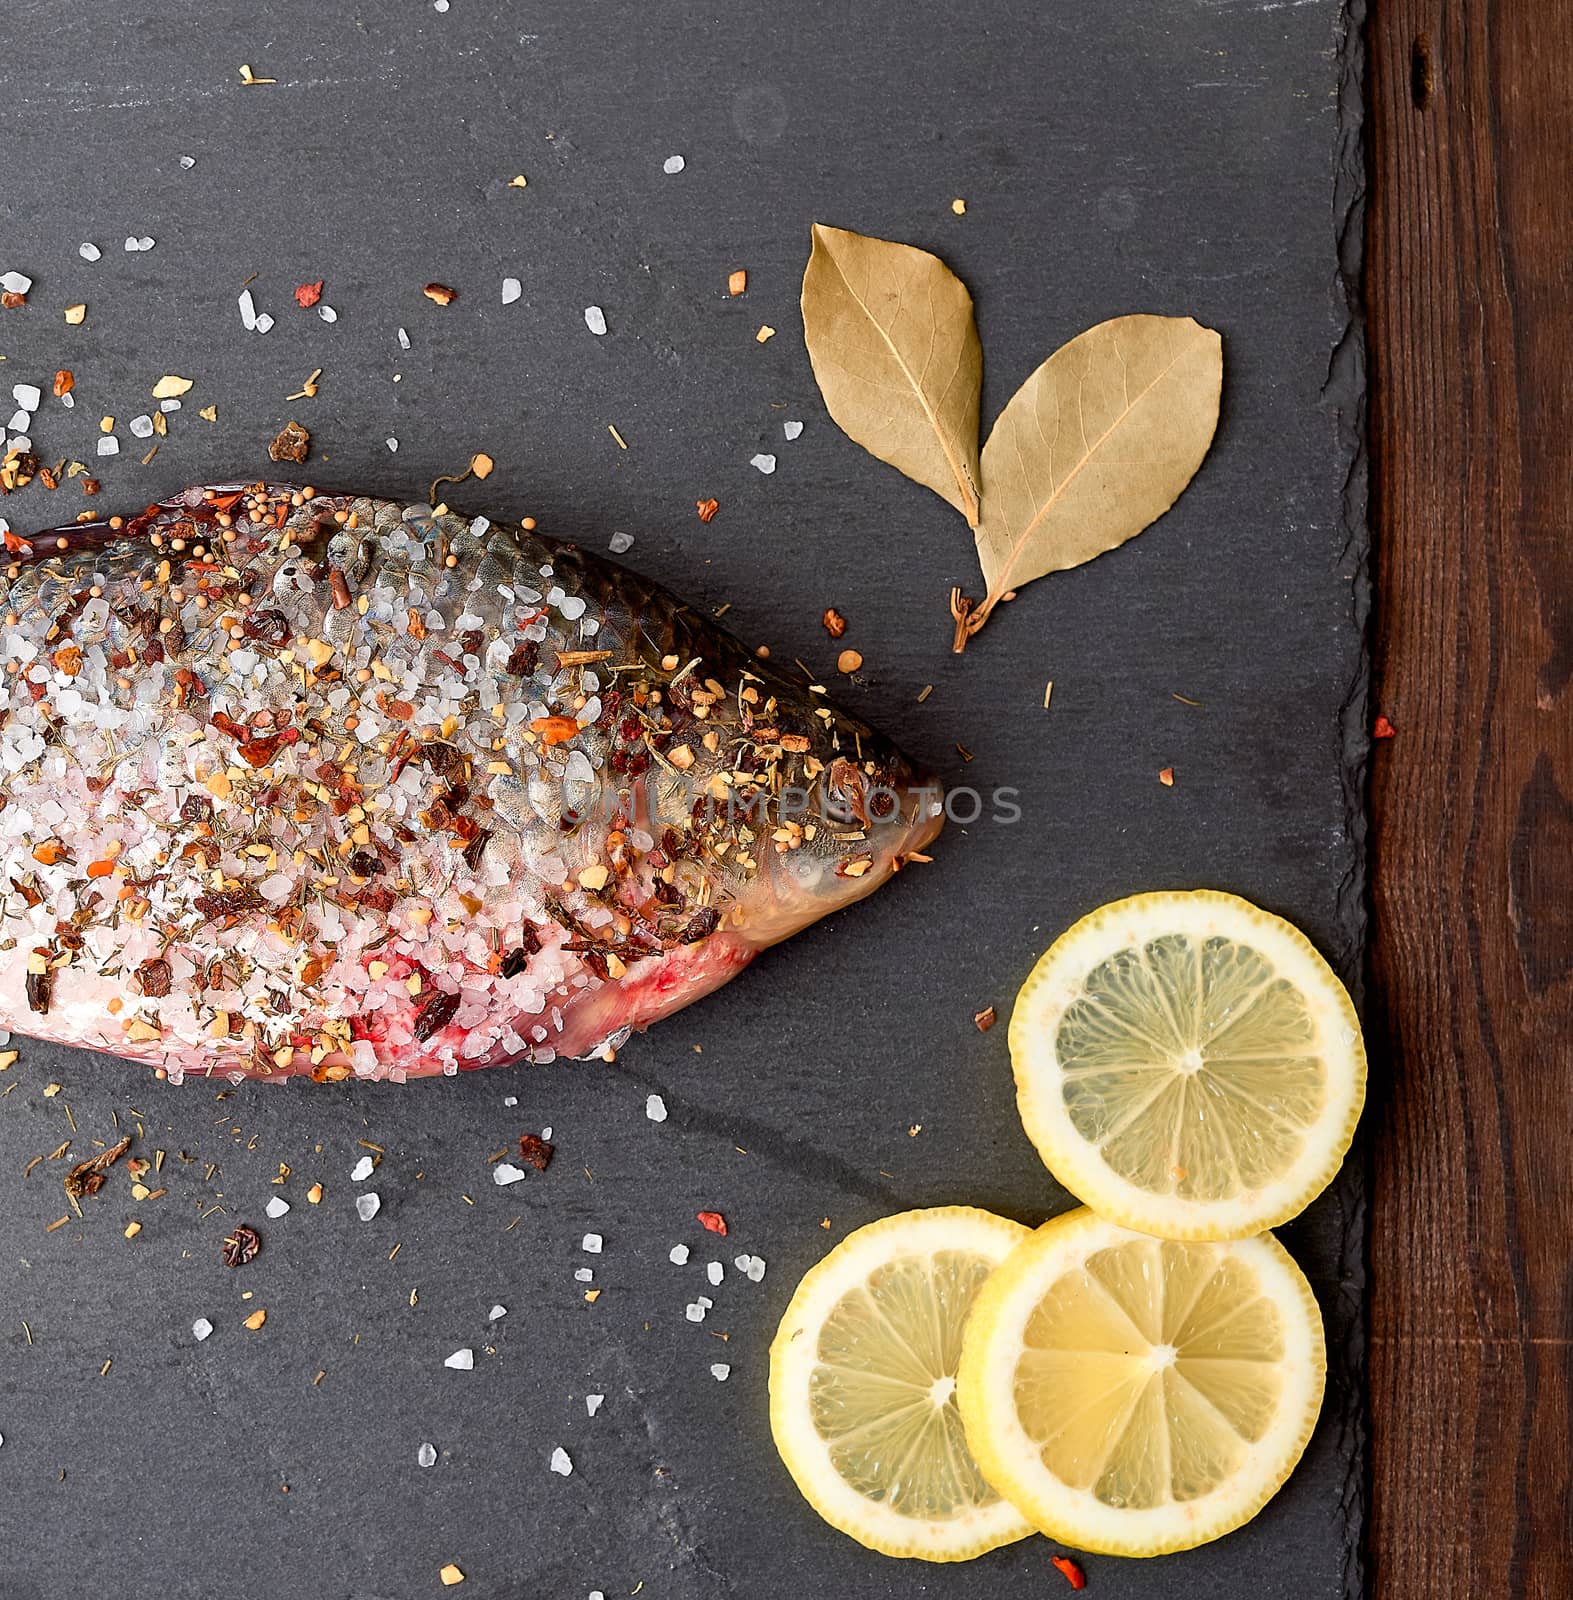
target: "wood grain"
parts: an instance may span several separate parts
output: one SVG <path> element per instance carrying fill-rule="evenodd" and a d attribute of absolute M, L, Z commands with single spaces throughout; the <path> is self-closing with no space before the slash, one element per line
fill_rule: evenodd
<path fill-rule="evenodd" d="M 1398 731 L 1373 754 L 1373 1036 L 1378 1048 L 1371 1228 L 1372 1593 L 1380 1600 L 1449 1594 L 1561 1600 L 1573 1593 L 1570 1481 L 1573 1330 L 1573 443 L 1573 129 L 1566 90 L 1573 67 L 1573 5 L 1567 0 L 1377 0 L 1369 32 L 1372 133 L 1367 292 L 1373 371 L 1373 451 L 1378 600 L 1376 702 Z"/>

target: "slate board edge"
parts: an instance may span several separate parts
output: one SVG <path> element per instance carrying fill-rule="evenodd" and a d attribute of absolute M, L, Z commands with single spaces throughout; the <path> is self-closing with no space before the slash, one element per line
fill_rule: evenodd
<path fill-rule="evenodd" d="M 1365 147 L 1365 99 L 1367 0 L 1345 0 L 1339 22 L 1338 126 L 1332 204 L 1338 260 L 1335 294 L 1346 318 L 1330 364 L 1324 399 L 1335 421 L 1345 472 L 1341 519 L 1346 551 L 1351 561 L 1351 612 L 1359 643 L 1356 664 L 1341 711 L 1342 765 L 1350 848 L 1349 865 L 1339 891 L 1339 923 L 1346 933 L 1344 948 L 1334 955 L 1364 1019 L 1366 1012 L 1364 989 L 1369 909 L 1367 791 L 1371 744 L 1372 608 L 1366 327 L 1362 287 L 1367 186 Z M 1338 1419 L 1339 1453 L 1347 1465 L 1342 1500 L 1344 1511 L 1344 1591 L 1349 1600 L 1362 1600 L 1366 1593 L 1366 1510 L 1369 1467 L 1366 1365 L 1368 1138 L 1362 1133 L 1337 1187 L 1342 1226 L 1338 1263 L 1341 1289 L 1332 1321 L 1329 1358 L 1345 1410 Z"/>

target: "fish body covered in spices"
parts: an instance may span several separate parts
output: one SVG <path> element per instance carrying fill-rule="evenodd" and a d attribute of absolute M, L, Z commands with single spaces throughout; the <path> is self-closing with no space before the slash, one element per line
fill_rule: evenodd
<path fill-rule="evenodd" d="M 760 661 L 661 589 L 610 563 L 508 526 L 384 500 L 257 484 L 192 490 L 137 515 L 54 530 L 0 551 L 0 1027 L 144 1061 L 164 1075 L 406 1079 L 515 1060 L 590 1056 L 718 987 L 765 947 L 876 888 L 939 831 L 942 799 L 885 740 Z"/>

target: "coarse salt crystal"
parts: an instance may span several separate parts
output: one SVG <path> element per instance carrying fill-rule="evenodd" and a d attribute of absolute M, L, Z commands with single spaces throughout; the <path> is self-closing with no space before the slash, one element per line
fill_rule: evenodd
<path fill-rule="evenodd" d="M 494 1304 L 491 1309 L 488 1315 L 488 1320 L 492 1322 L 499 1320 L 507 1315 L 507 1308 L 500 1304 Z"/>
<path fill-rule="evenodd" d="M 351 1173 L 351 1180 L 358 1182 L 370 1177 L 375 1169 L 375 1163 L 371 1155 L 365 1155 L 357 1162 Z"/>
<path fill-rule="evenodd" d="M 207 1318 L 199 1318 L 192 1324 L 192 1335 L 199 1342 L 205 1341 L 213 1332 L 213 1325 Z"/>
<path fill-rule="evenodd" d="M 758 1255 L 751 1257 L 749 1265 L 745 1270 L 745 1274 L 750 1282 L 757 1283 L 761 1282 L 766 1273 L 766 1261 Z"/>
<path fill-rule="evenodd" d="M 270 1218 L 275 1220 L 287 1214 L 291 1208 L 289 1203 L 281 1197 L 276 1196 L 269 1199 L 265 1208 L 266 1215 Z"/>
<path fill-rule="evenodd" d="M 634 544 L 633 536 L 624 532 L 619 531 L 613 533 L 609 542 L 609 548 L 613 554 L 622 554 L 629 550 Z"/>
<path fill-rule="evenodd" d="M 10 430 L 19 432 L 24 431 L 31 425 L 31 418 L 28 412 L 19 409 L 11 418 L 7 426 Z"/>
<path fill-rule="evenodd" d="M 688 1304 L 685 1308 L 685 1315 L 690 1322 L 699 1323 L 705 1319 L 706 1307 L 698 1302 Z"/>
<path fill-rule="evenodd" d="M 196 158 L 188 154 L 180 156 L 179 161 L 180 166 L 185 170 L 189 170 L 196 165 Z"/>
<path fill-rule="evenodd" d="M 433 10 L 440 14 L 446 14 L 450 8 L 450 0 L 432 0 Z"/>
<path fill-rule="evenodd" d="M 96 451 L 99 456 L 113 456 L 119 454 L 119 441 L 112 435 L 101 435 L 96 442 Z"/>
<path fill-rule="evenodd" d="M 724 1382 L 728 1379 L 731 1369 L 728 1363 L 711 1363 L 710 1370 L 713 1377 L 719 1382 Z"/>
<path fill-rule="evenodd" d="M 663 163 L 663 172 L 668 175 L 674 175 L 680 173 L 684 170 L 686 163 L 685 159 L 681 154 L 669 156 Z"/>
<path fill-rule="evenodd" d="M 582 1248 L 586 1253 L 597 1254 L 603 1253 L 603 1239 L 601 1235 L 593 1233 L 586 1233 L 582 1241 Z"/>
<path fill-rule="evenodd" d="M 522 285 L 520 279 L 513 277 L 505 277 L 502 281 L 501 298 L 502 304 L 509 305 L 519 300 L 522 294 Z"/>
<path fill-rule="evenodd" d="M 60 402 L 63 407 L 67 409 L 74 409 L 76 403 L 74 394 L 68 391 L 60 397 Z"/>
<path fill-rule="evenodd" d="M 498 1186 L 506 1186 L 523 1180 L 526 1176 L 525 1170 L 506 1162 L 500 1162 L 493 1169 L 494 1183 Z"/>
<path fill-rule="evenodd" d="M 320 319 L 329 324 L 337 323 L 338 315 L 335 309 L 327 303 L 319 303 L 317 310 Z"/>
<path fill-rule="evenodd" d="M 553 1473 L 566 1477 L 571 1475 L 573 1470 L 572 1462 L 565 1449 L 559 1446 L 554 1449 L 550 1459 L 550 1469 Z"/>
<path fill-rule="evenodd" d="M 355 1202 L 355 1207 L 361 1222 L 368 1222 L 375 1217 L 380 1209 L 380 1196 L 374 1192 L 370 1192 L 357 1196 Z"/>
<path fill-rule="evenodd" d="M 697 1297 L 697 1303 L 706 1310 L 712 1309 L 714 1304 L 713 1300 L 709 1297 L 701 1295 Z"/>
<path fill-rule="evenodd" d="M 754 455 L 751 459 L 751 463 L 758 471 L 767 476 L 775 472 L 777 464 L 776 455 L 762 452 Z"/>
<path fill-rule="evenodd" d="M 550 1142 L 553 1134 L 553 1130 L 551 1126 L 547 1126 L 542 1129 L 540 1137 L 546 1142 Z"/>
<path fill-rule="evenodd" d="M 160 410 L 166 413 L 173 413 L 182 409 L 182 402 L 176 398 L 166 398 L 160 402 Z"/>
<path fill-rule="evenodd" d="M 32 439 L 24 434 L 6 439 L 6 450 L 26 453 L 32 450 Z"/>
<path fill-rule="evenodd" d="M 607 322 L 603 309 L 595 304 L 585 309 L 584 318 L 587 327 L 595 336 L 604 336 L 608 330 Z"/>
<path fill-rule="evenodd" d="M 593 1418 L 604 1402 L 605 1396 L 601 1394 L 587 1394 L 585 1398 L 587 1415 Z"/>
<path fill-rule="evenodd" d="M 690 1257 L 690 1248 L 685 1244 L 677 1244 L 669 1251 L 669 1259 L 671 1263 L 679 1266 L 687 1264 Z"/>
<path fill-rule="evenodd" d="M 663 1098 L 658 1094 L 652 1094 L 647 1097 L 645 1111 L 647 1118 L 653 1122 L 660 1123 L 667 1120 L 668 1112 Z"/>
<path fill-rule="evenodd" d="M 151 415 L 142 414 L 132 418 L 129 425 L 132 435 L 138 438 L 150 438 L 154 431 L 154 427 Z"/>
<path fill-rule="evenodd" d="M 274 318 L 269 314 L 264 312 L 257 316 L 255 324 L 255 331 L 260 334 L 266 334 L 274 325 Z"/>
<path fill-rule="evenodd" d="M 85 241 L 79 245 L 78 253 L 81 258 L 89 262 L 97 262 L 103 254 L 99 246 L 89 241 Z"/>
<path fill-rule="evenodd" d="M 411 349 L 411 341 L 406 329 L 401 326 L 397 330 L 397 337 L 400 347 L 406 351 Z"/>
<path fill-rule="evenodd" d="M 788 420 L 783 423 L 783 432 L 786 439 L 792 441 L 800 437 L 804 429 L 804 423 L 799 420 Z"/>
<path fill-rule="evenodd" d="M 424 1442 L 418 1447 L 417 1458 L 418 1465 L 423 1468 L 429 1468 L 436 1464 L 437 1458 L 437 1452 L 434 1446 L 428 1442 Z"/>
<path fill-rule="evenodd" d="M 8 271 L 0 275 L 0 290 L 10 293 L 25 294 L 31 290 L 33 280 L 25 274 L 15 271 Z"/>
<path fill-rule="evenodd" d="M 243 326 L 248 331 L 254 331 L 257 323 L 257 318 L 253 296 L 249 290 L 242 291 L 238 299 L 238 304 Z"/>
<path fill-rule="evenodd" d="M 503 1101 L 504 1107 L 515 1107 L 518 1103 L 518 1096 L 506 1096 Z"/>
<path fill-rule="evenodd" d="M 719 1286 L 723 1282 L 724 1270 L 722 1262 L 713 1260 L 706 1265 L 707 1276 L 710 1283 L 715 1286 Z"/>
<path fill-rule="evenodd" d="M 574 1276 L 576 1281 L 583 1283 L 589 1283 L 593 1281 L 594 1275 L 593 1269 L 586 1267 L 582 1267 L 575 1270 Z"/>
<path fill-rule="evenodd" d="M 393 436 L 388 436 L 385 441 L 387 447 L 391 453 L 397 453 L 399 446 L 399 440 Z"/>
<path fill-rule="evenodd" d="M 474 1354 L 473 1349 L 465 1347 L 457 1350 L 445 1359 L 444 1366 L 450 1369 L 464 1371 L 474 1370 Z"/>
<path fill-rule="evenodd" d="M 41 404 L 42 392 L 39 387 L 19 382 L 12 388 L 13 397 L 24 412 L 35 412 Z"/>

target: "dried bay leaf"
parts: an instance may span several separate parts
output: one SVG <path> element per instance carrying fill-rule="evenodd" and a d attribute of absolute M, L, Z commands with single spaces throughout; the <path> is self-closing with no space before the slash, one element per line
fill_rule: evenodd
<path fill-rule="evenodd" d="M 979 417 L 982 357 L 969 291 L 937 257 L 915 248 L 817 224 L 801 293 L 805 336 L 815 376 L 833 419 L 857 444 L 945 498 L 976 529 L 979 525 Z"/>
<path fill-rule="evenodd" d="M 1004 593 L 1048 572 L 1075 567 L 1137 535 L 1171 507 L 1199 468 L 1217 428 L 1222 376 L 1221 338 L 1191 319 L 1136 314 L 1102 323 L 1067 343 L 1034 372 L 1001 413 L 982 452 L 983 518 L 975 537 L 989 593 L 964 622 L 966 632 L 976 631 Z"/>

